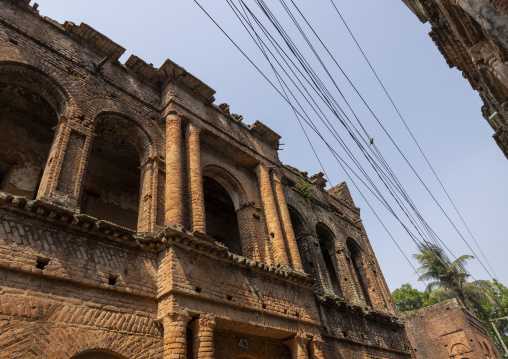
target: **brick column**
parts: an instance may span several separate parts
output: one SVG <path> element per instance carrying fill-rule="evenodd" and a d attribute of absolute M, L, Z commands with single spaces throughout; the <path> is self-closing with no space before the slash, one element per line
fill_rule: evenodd
<path fill-rule="evenodd" d="M 57 126 L 55 136 L 52 145 L 39 187 L 37 195 L 37 199 L 47 199 L 54 202 L 63 204 L 73 209 L 77 209 L 81 194 L 87 161 L 92 139 L 92 131 L 82 126 L 70 124 L 65 117 L 61 117 L 59 124 Z"/>
<path fill-rule="evenodd" d="M 163 321 L 164 331 L 164 344 L 163 359 L 187 359 L 187 353 L 186 330 L 187 324 L 191 318 L 185 314 L 177 313 L 170 313 L 164 317 Z"/>
<path fill-rule="evenodd" d="M 155 215 L 153 211 L 154 194 L 156 193 L 154 186 L 155 162 L 154 158 L 148 158 L 146 162 L 140 166 L 141 182 L 141 186 L 139 205 L 139 210 L 137 230 L 139 232 L 150 232 L 153 228 L 153 223 L 155 219 Z"/>
<path fill-rule="evenodd" d="M 191 231 L 206 234 L 205 210 L 203 186 L 203 181 L 200 152 L 200 141 L 199 136 L 201 129 L 191 122 L 186 129 L 188 171 L 189 189 L 189 193 L 191 221 Z"/>
<path fill-rule="evenodd" d="M 267 166 L 261 163 L 256 167 L 255 171 L 257 175 L 260 187 L 261 197 L 263 205 L 270 238 L 273 242 L 274 254 L 276 265 L 288 265 L 289 263 L 279 218 L 270 179 L 269 170 Z"/>
<path fill-rule="evenodd" d="M 315 336 L 308 344 L 308 350 L 309 358 L 312 359 L 324 359 L 323 348 L 323 341 L 321 337 L 322 336 Z"/>
<path fill-rule="evenodd" d="M 281 180 L 281 176 L 278 171 L 274 171 L 272 176 L 274 187 L 274 191 L 277 202 L 282 223 L 282 228 L 285 235 L 291 259 L 294 269 L 298 270 L 303 271 L 303 266 L 291 221 L 289 212 L 284 194 L 283 187 Z"/>
<path fill-rule="evenodd" d="M 184 215 L 183 206 L 183 175 L 182 156 L 181 149 L 182 145 L 181 118 L 175 114 L 171 114 L 166 117 L 166 172 L 165 205 L 165 225 L 176 226 L 183 227 L 183 219 Z"/>
<path fill-rule="evenodd" d="M 193 359 L 215 359 L 214 346 L 214 335 L 213 331 L 215 324 L 215 319 L 206 317 L 204 318 L 200 318 L 192 322 L 191 326 L 193 339 Z"/>
<path fill-rule="evenodd" d="M 284 341 L 284 345 L 285 344 L 289 347 L 291 351 L 291 355 L 292 359 L 309 359 L 309 357 L 306 348 L 306 344 L 309 340 L 298 336 L 294 338 L 289 340 Z"/>

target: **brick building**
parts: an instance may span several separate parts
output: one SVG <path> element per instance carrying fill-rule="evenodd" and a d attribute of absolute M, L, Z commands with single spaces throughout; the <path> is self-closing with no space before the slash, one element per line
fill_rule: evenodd
<path fill-rule="evenodd" d="M 469 359 L 474 358 L 481 358 L 494 359 L 501 358 L 483 323 L 460 305 L 457 300 L 453 299 L 435 305 L 412 312 L 407 316 L 406 329 L 414 351 L 416 359 L 439 358 Z"/>
<path fill-rule="evenodd" d="M 429 22 L 432 30 L 429 34 L 444 57 L 450 68 L 456 67 L 469 82 L 473 89 L 477 90 L 484 103 L 481 112 L 495 132 L 493 138 L 504 153 L 508 158 L 508 2 L 500 0 L 402 0 L 417 16 L 422 23 Z"/>
<path fill-rule="evenodd" d="M 322 173 L 307 178 L 317 189 L 312 198 L 305 198 L 293 186 L 299 181 L 297 169 L 282 165 L 278 157 L 279 136 L 260 122 L 246 126 L 239 115 L 230 114 L 227 104 L 213 105 L 214 90 L 168 59 L 158 70 L 134 55 L 123 64 L 118 61 L 125 49 L 85 24 L 59 23 L 44 17 L 26 0 L 0 0 L 0 358 L 275 358 L 411 358 L 410 346 L 355 206 L 345 183 L 326 191 Z"/>

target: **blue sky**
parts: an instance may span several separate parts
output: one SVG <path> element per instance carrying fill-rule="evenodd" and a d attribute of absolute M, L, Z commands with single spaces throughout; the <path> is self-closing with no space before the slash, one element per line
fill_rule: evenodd
<path fill-rule="evenodd" d="M 450 69 L 428 35 L 431 26 L 419 22 L 400 0 L 360 0 L 354 1 L 334 0 L 379 75 L 502 282 L 508 285 L 508 275 L 503 269 L 507 245 L 506 236 L 507 228 L 506 211 L 508 162 L 491 137 L 493 132 L 481 115 L 481 100 L 458 70 Z M 38 0 L 40 13 L 58 21 L 85 22 L 127 49 L 123 62 L 133 53 L 158 68 L 167 57 L 182 66 L 217 91 L 215 103 L 228 102 L 232 112 L 242 114 L 247 125 L 259 120 L 281 135 L 284 150 L 280 152 L 281 161 L 313 174 L 321 170 L 289 106 L 261 76 L 192 1 L 133 1 L 129 0 L 85 1 Z M 294 0 L 386 128 L 476 252 L 480 254 L 404 127 L 328 0 L 303 1 Z M 470 251 L 430 197 L 330 60 L 323 55 L 336 80 L 377 145 L 386 157 L 426 220 L 457 257 Z M 411 268 L 352 184 L 348 182 L 356 205 L 362 208 L 362 219 L 391 291 L 407 281 L 422 288 Z M 273 73 L 227 5 L 226 1 L 199 1 L 261 68 L 275 81 Z M 388 212 L 361 188 L 408 257 L 417 250 L 415 245 Z M 348 179 L 346 175 L 315 136 L 310 135 L 333 185 Z M 475 279 L 488 279 L 488 275 L 475 259 L 468 268 Z M 294 37 L 299 38 L 277 6 L 280 2 L 273 0 L 269 4 Z M 311 63 L 320 75 L 324 76 L 316 60 Z M 254 9 L 254 1 L 248 0 L 248 4 Z"/>

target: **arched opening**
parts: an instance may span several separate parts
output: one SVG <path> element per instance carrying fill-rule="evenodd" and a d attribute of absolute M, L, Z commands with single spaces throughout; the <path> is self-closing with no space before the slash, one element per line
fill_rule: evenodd
<path fill-rule="evenodd" d="M 124 357 L 117 354 L 112 353 L 108 351 L 103 351 L 93 350 L 91 351 L 87 351 L 85 352 L 72 357 L 72 359 L 124 359 Z"/>
<path fill-rule="evenodd" d="M 362 250 L 358 244 L 353 239 L 349 238 L 346 240 L 347 248 L 350 254 L 350 262 L 358 283 L 360 287 L 361 292 L 367 305 L 372 307 L 372 303 L 367 289 L 367 277 L 363 262 Z"/>
<path fill-rule="evenodd" d="M 207 234 L 224 244 L 230 252 L 240 255 L 242 254 L 238 220 L 233 199 L 224 186 L 212 177 L 203 176 L 203 185 L 205 204 L 206 226 Z"/>
<path fill-rule="evenodd" d="M 149 142 L 139 128 L 129 120 L 115 116 L 108 116 L 99 119 L 95 129 L 95 135 L 90 153 L 84 185 L 81 207 L 82 212 L 99 219 L 109 221 L 124 227 L 137 230 L 141 188 L 141 174 L 140 167 L 148 152 L 147 147 Z"/>
<path fill-rule="evenodd" d="M 2 82 L 3 78 L 0 75 L 0 190 L 16 195 L 24 196 L 30 199 L 35 199 L 51 147 L 54 136 L 53 128 L 58 124 L 58 116 L 54 107 L 43 97 L 38 93 L 22 85 L 8 82 Z"/>
<path fill-rule="evenodd" d="M 305 224 L 302 218 L 298 212 L 292 207 L 288 206 L 290 217 L 294 232 L 297 239 L 302 237 L 307 233 Z"/>
<path fill-rule="evenodd" d="M 299 252 L 303 263 L 304 270 L 306 273 L 313 274 L 314 265 L 313 260 L 310 255 L 311 251 L 309 247 L 310 243 L 307 239 L 307 233 L 306 226 L 302 218 L 298 212 L 292 207 L 288 206 L 289 213 L 291 222 L 295 235 Z"/>
<path fill-rule="evenodd" d="M 491 357 L 491 353 L 489 349 L 489 345 L 488 347 L 487 343 L 483 342 L 484 349 L 484 353 L 486 357 L 486 358 L 490 359 Z"/>
<path fill-rule="evenodd" d="M 342 292 L 336 268 L 332 259 L 332 253 L 334 253 L 334 247 L 335 249 L 334 240 L 334 234 L 324 225 L 319 222 L 316 226 L 316 233 L 319 240 L 320 249 L 323 256 L 324 262 L 330 279 L 330 283 L 333 291 L 337 296 L 342 296 Z"/>

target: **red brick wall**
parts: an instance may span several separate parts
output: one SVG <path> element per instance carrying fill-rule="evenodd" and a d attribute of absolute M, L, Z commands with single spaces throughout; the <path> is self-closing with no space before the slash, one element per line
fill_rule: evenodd
<path fill-rule="evenodd" d="M 470 314 L 454 299 L 412 312 L 407 315 L 406 327 L 406 331 L 411 342 L 417 359 L 424 359 L 428 358 L 445 359 L 461 354 L 465 357 L 469 357 L 473 358 L 486 357 L 484 350 L 483 343 L 487 344 L 491 351 L 496 352 L 494 358 L 501 358 L 496 348 L 490 338 L 483 323 L 479 320 Z"/>
<path fill-rule="evenodd" d="M 118 46 L 93 29 L 41 18 L 35 10 L 4 0 L 0 0 L 0 83 L 22 85 L 39 94 L 54 108 L 58 122 L 52 145 L 46 149 L 48 157 L 36 202 L 0 193 L 0 283 L 4 289 L 0 295 L 0 329 L 0 349 L 15 356 L 24 352 L 31 357 L 68 357 L 89 349 L 108 349 L 129 358 L 162 358 L 164 337 L 167 348 L 174 344 L 182 351 L 187 321 L 194 323 L 204 315 L 213 317 L 217 359 L 238 354 L 237 336 L 249 337 L 252 348 L 242 354 L 270 358 L 290 358 L 289 348 L 282 341 L 298 334 L 309 340 L 324 335 L 329 359 L 342 351 L 346 357 L 368 352 L 371 357 L 408 358 L 393 304 L 356 208 L 344 183 L 338 192 L 317 190 L 310 206 L 305 204 L 289 182 L 296 181 L 296 171 L 282 167 L 277 154 L 278 136 L 258 122 L 250 127 L 208 101 L 212 90 L 176 65 L 166 62 L 179 75 L 174 78 L 132 56 L 124 66 L 116 61 Z M 238 219 L 242 256 L 235 255 L 203 233 L 190 234 L 193 217 L 189 179 L 199 186 L 199 178 L 189 176 L 188 159 L 198 147 L 196 141 L 189 148 L 184 132 L 190 122 L 200 130 L 201 166 L 191 165 L 220 183 L 231 196 Z M 270 198 L 271 167 L 278 167 L 284 176 L 286 200 L 305 221 L 304 257 L 324 270 L 336 270 L 344 298 L 328 295 L 324 271 L 294 272 L 291 263 L 280 263 L 289 246 L 287 233 L 279 229 L 277 244 L 268 233 L 267 219 L 273 228 L 280 227 L 280 202 Z M 138 211 L 137 224 L 124 212 L 109 213 L 112 206 L 83 214 L 83 186 L 96 187 L 102 201 L 133 213 Z M 362 276 L 373 305 L 369 308 L 348 259 L 347 238 L 355 240 L 362 249 Z M 332 265 L 327 267 L 312 249 L 318 241 L 315 224 L 322 223 L 333 233 L 329 248 Z M 116 148 L 112 164 L 93 165 L 90 155 L 101 157 L 98 145 Z M 139 158 L 140 166 L 123 173 L 121 157 Z M 266 169 L 263 194 L 254 169 L 261 163 Z M 126 177 L 139 178 L 140 182 L 125 189 Z M 183 332 L 172 336 L 162 331 L 163 325 Z M 50 260 L 44 269 L 36 269 L 37 261 Z M 101 131 L 113 131 L 100 144 Z M 128 155 L 122 143 L 123 139 L 132 145 Z M 108 54 L 109 58 L 100 69 L 95 68 Z M 127 198 L 121 197 L 131 190 L 138 193 Z M 176 125 L 166 126 L 169 114 Z M 95 170 L 96 176 L 86 177 L 87 170 Z M 178 224 L 177 228 L 165 228 L 163 224 Z M 86 36 L 91 33 L 98 40 L 90 41 Z M 0 148 L 0 158 L 8 153 Z"/>

